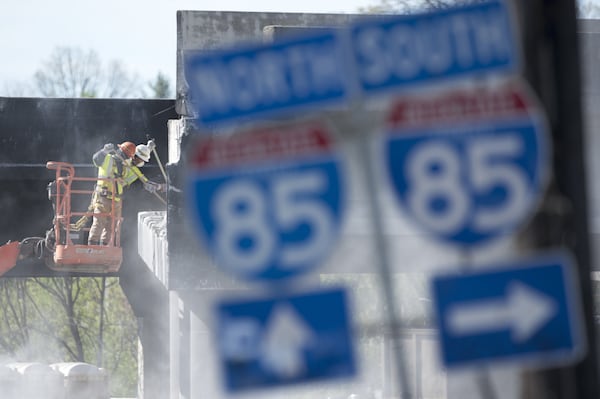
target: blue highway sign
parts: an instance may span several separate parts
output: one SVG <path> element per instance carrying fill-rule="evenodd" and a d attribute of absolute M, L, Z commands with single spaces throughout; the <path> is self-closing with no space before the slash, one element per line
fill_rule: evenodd
<path fill-rule="evenodd" d="M 217 306 L 217 329 L 216 334 L 224 373 L 226 388 L 231 392 L 311 381 L 354 376 L 356 371 L 345 292 L 341 288 L 289 296 L 223 302 Z"/>
<path fill-rule="evenodd" d="M 431 13 L 398 16 L 387 19 L 373 19 L 357 24 L 351 28 L 351 44 L 360 87 L 365 93 L 374 93 L 391 89 L 401 89 L 406 86 L 438 80 L 474 76 L 483 72 L 513 72 L 519 67 L 519 52 L 511 21 L 511 16 L 508 8 L 504 1 L 489 1 L 461 7 L 453 7 Z"/>
<path fill-rule="evenodd" d="M 443 363 L 450 368 L 497 362 L 511 362 L 527 365 L 548 367 L 573 361 L 584 352 L 585 342 L 582 333 L 581 311 L 571 257 L 565 254 L 557 253 L 530 258 L 508 263 L 501 263 L 481 271 L 434 277 L 432 284 L 434 301 L 441 342 Z"/>
<path fill-rule="evenodd" d="M 404 96 L 390 108 L 388 133 L 383 144 L 385 168 L 396 196 L 410 220 L 439 240 L 466 247 L 478 245 L 513 231 L 527 220 L 544 190 L 548 174 L 549 155 L 545 118 L 535 106 L 521 85 L 514 82 L 499 86 L 483 86 L 467 89 L 445 90 L 435 94 Z"/>
<path fill-rule="evenodd" d="M 281 128 L 258 129 L 244 132 L 231 137 L 215 136 L 200 141 L 193 151 L 187 180 L 188 206 L 195 220 L 204 243 L 214 257 L 217 264 L 230 272 L 247 279 L 277 280 L 303 273 L 318 265 L 335 247 L 345 209 L 345 187 L 342 168 L 332 138 L 325 126 L 319 123 L 310 122 Z"/>
<path fill-rule="evenodd" d="M 345 74 L 348 69 L 344 63 L 343 49 L 340 39 L 340 33 L 333 29 L 320 29 L 317 33 L 271 43 L 207 52 L 190 52 L 186 54 L 184 72 L 198 120 L 207 125 L 268 116 L 274 113 L 343 102 L 347 96 L 347 78 Z"/>

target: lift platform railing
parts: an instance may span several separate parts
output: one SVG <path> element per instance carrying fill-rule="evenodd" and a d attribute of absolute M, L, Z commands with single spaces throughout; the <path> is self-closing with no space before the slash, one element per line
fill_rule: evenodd
<path fill-rule="evenodd" d="M 50 194 L 54 207 L 54 221 L 53 221 L 57 244 L 73 245 L 72 237 L 76 235 L 83 239 L 90 229 L 85 222 L 94 216 L 92 205 L 96 195 L 100 195 L 95 188 L 100 181 L 106 181 L 112 188 L 111 192 L 116 192 L 116 179 L 110 178 L 80 177 L 76 176 L 74 167 L 70 163 L 50 161 L 46 165 L 47 169 L 56 170 L 55 181 L 55 187 Z M 113 196 L 110 212 L 96 213 L 97 217 L 107 217 L 109 221 L 111 234 L 105 246 L 114 247 L 120 247 L 120 230 L 122 218 L 115 210 L 116 201 Z M 81 205 L 81 210 L 73 210 L 73 204 Z"/>

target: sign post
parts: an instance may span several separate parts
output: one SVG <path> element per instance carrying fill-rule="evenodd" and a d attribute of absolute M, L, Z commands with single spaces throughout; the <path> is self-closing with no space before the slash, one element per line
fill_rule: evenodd
<path fill-rule="evenodd" d="M 413 222 L 439 240 L 464 248 L 472 248 L 518 230 L 537 206 L 548 177 L 549 144 L 546 139 L 546 120 L 515 73 L 520 69 L 520 57 L 509 7 L 504 1 L 490 1 L 423 14 L 360 21 L 346 30 L 326 31 L 277 43 L 186 56 L 186 77 L 199 122 L 208 126 L 279 116 L 326 104 L 341 104 L 357 98 L 370 99 L 378 95 L 401 92 L 419 85 L 460 81 L 462 89 L 446 92 L 429 91 L 428 97 L 405 96 L 393 105 L 382 146 L 382 156 L 393 191 Z M 324 134 L 306 140 L 305 133 L 280 135 L 265 128 L 254 134 L 243 132 L 230 138 L 207 140 L 196 149 L 188 182 L 191 208 L 203 240 L 220 266 L 246 279 L 276 281 L 299 274 L 322 262 L 337 237 L 343 212 L 344 187 L 338 163 Z M 447 353 L 448 364 L 510 358 L 512 354 L 502 350 L 510 346 L 520 347 L 517 357 L 537 363 L 538 335 L 544 338 L 549 360 L 573 360 L 581 351 L 577 315 L 573 316 L 567 262 L 561 257 L 517 264 L 538 277 L 541 269 L 554 276 L 548 286 L 531 282 L 526 274 L 498 271 L 492 279 L 482 277 L 492 290 L 502 291 L 495 296 L 483 296 L 480 302 L 467 303 L 444 297 L 444 279 L 437 280 L 439 314 L 450 346 L 460 348 L 464 338 L 473 345 L 489 335 L 507 333 L 511 340 L 491 342 L 492 352 L 471 353 L 465 344 L 466 359 Z M 366 178 L 381 271 L 391 324 L 397 317 L 382 227 L 382 220 L 369 152 L 364 141 L 360 143 L 367 169 Z M 297 348 L 310 340 L 311 332 L 287 306 L 282 312 L 286 334 L 275 334 L 274 341 L 282 346 L 289 361 L 285 365 L 264 361 L 275 374 L 302 375 Z M 557 325 L 569 321 L 557 342 L 543 334 L 547 324 Z M 520 317 L 516 310 L 525 305 L 536 311 L 531 320 Z M 495 87 L 475 86 L 475 79 L 492 76 Z M 401 386 L 410 396 L 410 386 L 399 360 Z M 512 83 L 497 85 L 497 81 L 512 74 Z M 366 114 L 368 103 L 352 102 Z"/>

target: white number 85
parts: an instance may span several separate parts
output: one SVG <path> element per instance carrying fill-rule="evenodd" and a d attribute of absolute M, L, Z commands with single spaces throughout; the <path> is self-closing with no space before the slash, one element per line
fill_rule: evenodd
<path fill-rule="evenodd" d="M 314 197 L 327 189 L 327 179 L 325 174 L 314 171 L 288 173 L 272 177 L 266 191 L 253 179 L 237 179 L 220 187 L 213 200 L 212 207 L 216 226 L 215 241 L 218 257 L 225 265 L 245 273 L 262 271 L 273 260 L 274 252 L 281 246 L 275 259 L 283 269 L 290 270 L 316 260 L 331 246 L 334 232 L 334 219 L 330 210 L 323 201 Z M 303 241 L 280 243 L 279 233 L 293 230 L 303 224 L 307 225 L 311 232 Z M 248 240 L 249 244 L 243 246 L 239 243 L 243 240 Z M 271 222 L 270 211 L 272 209 L 274 222 Z"/>
<path fill-rule="evenodd" d="M 429 229 L 441 234 L 449 234 L 457 232 L 471 221 L 473 230 L 483 233 L 503 228 L 518 221 L 528 209 L 530 198 L 527 177 L 522 169 L 510 160 L 522 154 L 524 146 L 521 136 L 515 134 L 505 134 L 501 136 L 487 136 L 470 139 L 466 144 L 466 159 L 462 160 L 457 149 L 442 141 L 424 143 L 416 147 L 407 158 L 405 170 L 411 189 L 407 196 L 407 205 L 417 219 Z M 466 177 L 474 194 L 480 194 L 496 187 L 502 187 L 506 193 L 504 201 L 492 207 L 481 207 L 472 211 L 472 197 L 469 189 L 461 179 L 461 167 L 466 167 Z M 443 199 L 445 205 L 440 209 L 433 209 L 430 202 L 435 199 Z"/>

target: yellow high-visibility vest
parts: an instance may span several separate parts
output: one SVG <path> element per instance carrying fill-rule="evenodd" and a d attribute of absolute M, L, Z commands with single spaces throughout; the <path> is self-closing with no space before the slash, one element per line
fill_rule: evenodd
<path fill-rule="evenodd" d="M 114 158 L 111 154 L 107 154 L 104 158 L 102 164 L 98 168 L 98 178 L 117 178 L 114 184 L 117 188 L 117 195 L 115 198 L 117 201 L 122 194 L 123 190 L 123 185 L 119 183 L 118 179 L 119 175 L 119 171 L 117 166 L 117 162 L 121 162 L 119 160 Z M 105 191 L 113 195 L 113 186 L 110 181 L 106 180 L 99 180 L 97 184 L 97 190 L 101 193 Z"/>
<path fill-rule="evenodd" d="M 119 176 L 119 171 L 118 162 L 122 162 L 118 159 L 115 159 L 111 154 L 107 154 L 98 170 L 98 178 L 115 178 L 115 185 L 117 188 L 117 195 L 114 200 L 120 200 L 120 196 L 122 195 L 124 187 L 130 185 L 138 179 L 145 183 L 149 181 L 137 167 L 133 165 L 122 165 L 121 173 Z M 100 192 L 104 189 L 112 194 L 112 186 L 109 181 L 99 181 L 98 184 Z"/>

